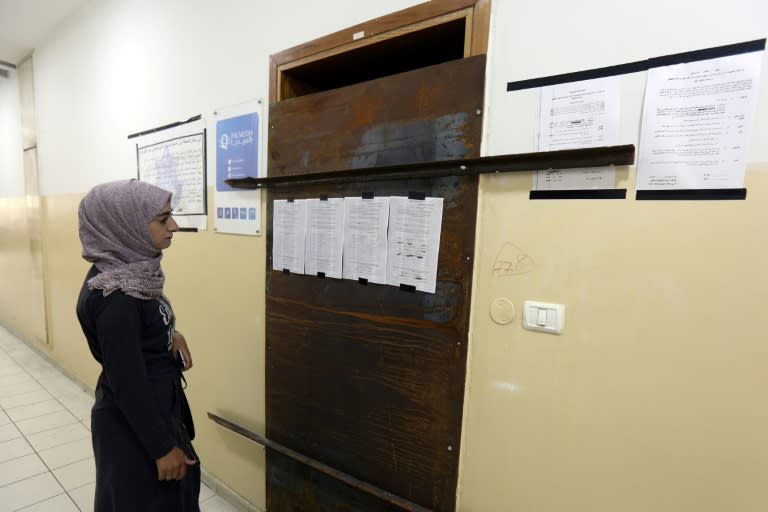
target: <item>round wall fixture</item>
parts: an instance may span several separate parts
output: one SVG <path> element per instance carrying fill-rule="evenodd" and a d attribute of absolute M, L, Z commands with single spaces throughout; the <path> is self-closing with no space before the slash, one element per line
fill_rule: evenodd
<path fill-rule="evenodd" d="M 515 314 L 515 306 L 510 300 L 504 297 L 497 298 L 491 303 L 490 312 L 491 319 L 496 323 L 500 325 L 505 325 L 510 323 L 514 320 Z"/>

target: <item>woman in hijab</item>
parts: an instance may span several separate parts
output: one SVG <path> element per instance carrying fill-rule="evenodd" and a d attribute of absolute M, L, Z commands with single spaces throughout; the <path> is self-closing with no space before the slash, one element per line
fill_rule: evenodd
<path fill-rule="evenodd" d="M 179 227 L 171 216 L 170 192 L 138 180 L 124 180 L 97 185 L 82 200 L 79 207 L 79 233 L 83 248 L 83 258 L 93 263 L 82 286 L 77 305 L 77 315 L 93 356 L 102 366 L 95 393 L 96 398 L 91 415 L 92 437 L 96 466 L 95 512 L 199 512 L 200 465 L 191 443 L 195 433 L 190 412 L 181 383 L 181 372 L 190 368 L 192 361 L 185 339 L 175 328 L 175 318 L 169 302 L 163 294 L 164 276 L 161 266 L 162 251 L 170 246 L 172 237 Z"/>

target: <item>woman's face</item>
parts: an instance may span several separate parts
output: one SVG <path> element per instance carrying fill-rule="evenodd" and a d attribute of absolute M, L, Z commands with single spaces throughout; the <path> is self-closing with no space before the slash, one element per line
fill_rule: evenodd
<path fill-rule="evenodd" d="M 171 215 L 170 201 L 168 201 L 149 224 L 152 241 L 154 247 L 161 251 L 167 248 L 171 245 L 171 241 L 174 232 L 178 231 L 178 226 Z"/>

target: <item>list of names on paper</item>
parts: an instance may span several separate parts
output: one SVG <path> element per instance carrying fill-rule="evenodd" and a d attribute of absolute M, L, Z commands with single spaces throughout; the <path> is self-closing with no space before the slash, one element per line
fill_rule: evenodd
<path fill-rule="evenodd" d="M 367 199 L 352 197 L 346 197 L 345 202 L 343 264 L 343 278 L 348 279 L 356 279 L 363 278 L 373 283 L 386 284 L 387 229 L 388 225 L 390 197 L 378 197 Z"/>
<path fill-rule="evenodd" d="M 435 293 L 443 207 L 443 198 L 410 199 L 405 197 L 381 197 L 371 198 L 349 197 L 296 200 L 274 200 L 273 205 L 273 220 L 272 269 L 336 278 L 359 280 L 372 283 L 411 286 L 417 290 Z"/>
<path fill-rule="evenodd" d="M 285 200 L 275 200 L 273 206 L 273 241 L 272 254 L 273 262 L 272 266 L 273 270 L 289 270 L 295 273 L 304 273 L 305 260 L 305 242 L 307 223 L 307 208 L 306 201 L 302 200 L 289 201 Z"/>

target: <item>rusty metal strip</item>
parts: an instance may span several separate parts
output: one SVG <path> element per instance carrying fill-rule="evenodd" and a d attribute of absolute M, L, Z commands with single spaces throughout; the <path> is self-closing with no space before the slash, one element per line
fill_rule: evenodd
<path fill-rule="evenodd" d="M 555 169 L 570 169 L 616 165 L 633 165 L 635 156 L 635 145 L 625 145 L 591 148 L 503 155 L 455 160 L 434 161 L 422 163 L 361 168 L 272 177 L 231 179 L 224 181 L 233 188 L 250 189 L 290 186 L 307 183 L 318 184 L 377 180 L 427 178 L 445 176 L 453 176 Z"/>
<path fill-rule="evenodd" d="M 210 419 L 221 426 L 268 448 L 302 463 L 322 473 L 337 479 L 357 489 L 374 496 L 409 512 L 432 512 L 431 510 L 407 500 L 324 464 L 316 460 L 301 454 L 227 420 L 210 412 L 206 413 Z"/>

